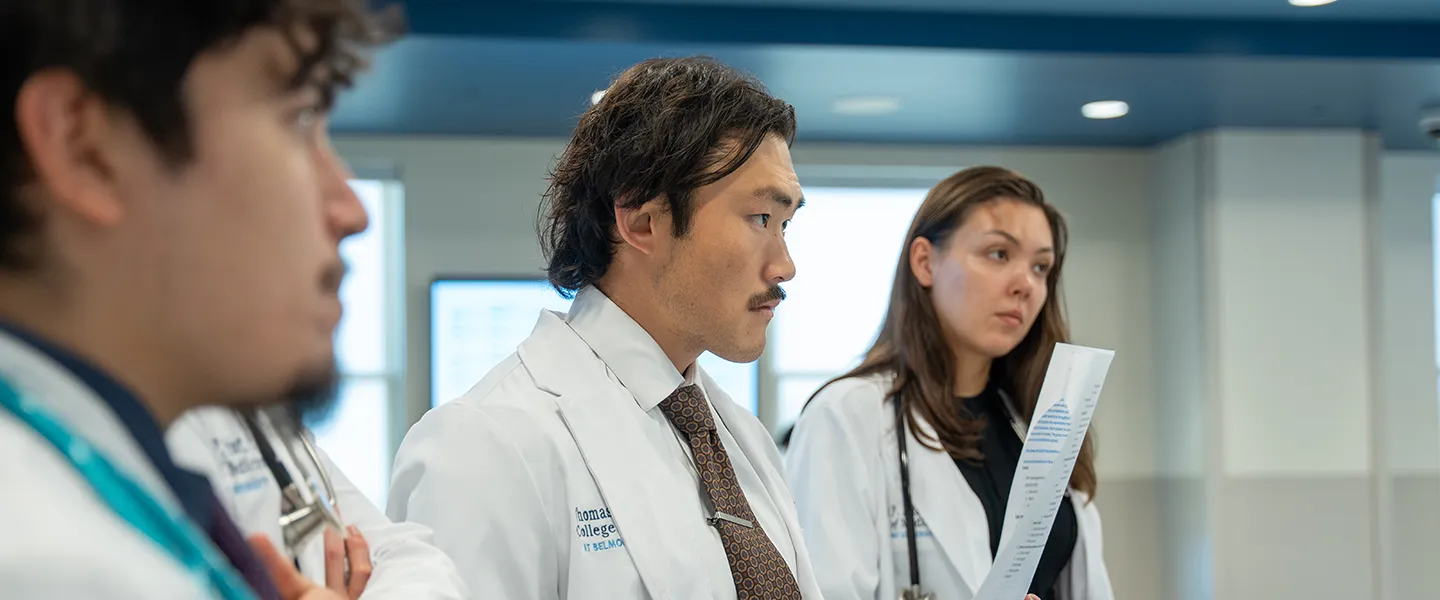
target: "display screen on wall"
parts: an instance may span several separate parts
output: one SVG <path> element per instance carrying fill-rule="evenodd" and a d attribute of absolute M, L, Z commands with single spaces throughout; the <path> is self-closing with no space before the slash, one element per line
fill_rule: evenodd
<path fill-rule="evenodd" d="M 544 279 L 482 278 L 441 278 L 432 282 L 430 290 L 431 390 L 431 406 L 436 406 L 464 394 L 496 365 L 509 356 L 532 331 L 542 310 L 567 311 L 571 301 L 561 297 Z M 706 353 L 698 361 L 734 401 L 754 413 L 758 412 L 758 368 L 756 363 L 736 364 Z"/>

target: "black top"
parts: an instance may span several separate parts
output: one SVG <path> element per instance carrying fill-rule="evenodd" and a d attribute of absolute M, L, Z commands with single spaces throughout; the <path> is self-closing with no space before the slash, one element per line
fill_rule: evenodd
<path fill-rule="evenodd" d="M 1010 490 L 1024 443 L 1012 427 L 1003 400 L 993 385 L 976 397 L 960 399 L 971 415 L 987 420 L 978 448 L 985 458 L 980 463 L 956 460 L 957 465 L 984 507 L 989 527 L 992 561 L 999 547 Z M 1078 538 L 1077 522 L 1071 499 L 1067 493 L 1057 514 L 1028 592 L 1046 600 L 1063 600 L 1057 593 L 1060 574 L 1069 562 Z"/>
<path fill-rule="evenodd" d="M 182 508 L 201 530 L 207 534 L 262 599 L 270 599 L 279 597 L 267 570 L 220 503 L 208 478 L 180 467 L 173 462 L 162 429 L 149 411 L 128 388 L 93 364 L 49 341 L 11 323 L 0 321 L 0 330 L 24 342 L 59 364 L 84 383 L 106 404 L 151 462 L 179 501 Z"/>

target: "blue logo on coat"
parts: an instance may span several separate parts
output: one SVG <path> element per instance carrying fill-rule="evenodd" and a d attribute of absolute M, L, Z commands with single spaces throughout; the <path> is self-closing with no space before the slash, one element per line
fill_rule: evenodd
<path fill-rule="evenodd" d="M 904 513 L 902 506 L 891 504 L 889 508 L 888 514 L 892 539 L 907 539 L 907 534 Z M 922 516 L 917 510 L 914 514 L 914 526 L 916 539 L 933 536 Z"/>
<path fill-rule="evenodd" d="M 214 450 L 224 468 L 223 473 L 230 476 L 233 482 L 232 490 L 236 495 L 261 489 L 271 476 L 257 448 L 247 440 L 241 437 L 235 437 L 225 441 L 213 440 Z"/>
<path fill-rule="evenodd" d="M 576 518 L 576 533 L 583 544 L 582 548 L 586 552 L 602 552 L 622 548 L 624 544 L 608 508 L 603 506 L 595 509 L 587 509 L 575 508 Z"/>

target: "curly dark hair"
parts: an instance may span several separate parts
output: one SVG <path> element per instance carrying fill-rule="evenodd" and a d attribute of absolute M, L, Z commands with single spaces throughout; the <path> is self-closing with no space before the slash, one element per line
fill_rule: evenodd
<path fill-rule="evenodd" d="M 255 28 L 272 28 L 285 34 L 299 59 L 292 86 L 317 85 L 327 103 L 367 64 L 367 51 L 400 34 L 399 5 L 380 11 L 370 11 L 364 0 L 0 0 L 0 115 L 0 178 L 0 269 L 21 270 L 34 267 L 40 258 L 33 244 L 21 244 L 37 231 L 41 217 L 21 202 L 20 189 L 35 177 L 21 142 L 15 117 L 17 97 L 26 81 L 39 72 L 58 68 L 74 73 L 88 89 L 116 108 L 130 112 L 167 162 L 178 168 L 193 157 L 193 143 L 183 85 L 190 67 L 199 55 L 224 47 Z"/>
<path fill-rule="evenodd" d="M 566 298 L 603 277 L 612 262 L 615 240 L 615 207 L 635 208 L 661 197 L 674 220 L 674 234 L 681 238 L 687 233 L 693 210 L 692 197 L 696 189 L 720 180 L 743 165 L 768 136 L 777 136 L 793 144 L 796 129 L 794 107 L 772 96 L 756 78 L 707 57 L 649 59 L 622 72 L 599 101 L 582 115 L 570 142 L 554 168 L 540 215 L 540 235 L 550 283 Z"/>

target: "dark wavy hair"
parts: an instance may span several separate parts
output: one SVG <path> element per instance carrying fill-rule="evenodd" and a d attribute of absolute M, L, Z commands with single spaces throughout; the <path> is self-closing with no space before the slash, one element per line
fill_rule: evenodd
<path fill-rule="evenodd" d="M 944 450 L 956 460 L 977 460 L 983 457 L 977 445 L 986 422 L 960 408 L 954 397 L 956 379 L 954 353 L 945 340 L 929 290 L 920 285 L 911 267 L 911 243 L 920 236 L 942 249 L 977 207 L 1004 200 L 1019 202 L 1042 210 L 1053 234 L 1054 263 L 1047 276 L 1048 294 L 1034 324 L 1015 348 L 991 364 L 990 381 L 1011 394 L 1024 421 L 1031 422 L 1055 344 L 1070 341 L 1062 294 L 1062 274 L 1067 255 L 1068 233 L 1065 219 L 1046 199 L 1040 187 L 1022 176 L 1002 167 L 982 166 L 960 170 L 931 189 L 913 218 L 896 266 L 888 310 L 878 337 L 859 366 L 821 386 L 846 378 L 885 374 L 895 377 L 890 393 L 907 412 L 910 430 L 925 446 Z M 1092 497 L 1096 490 L 1093 434 L 1087 432 L 1071 477 L 1070 485 Z M 923 418 L 937 432 L 934 438 L 923 433 L 916 417 Z"/>
<path fill-rule="evenodd" d="M 550 283 L 566 298 L 603 277 L 611 265 L 615 243 L 615 207 L 635 208 L 661 197 L 675 222 L 674 235 L 682 237 L 688 232 L 694 191 L 717 181 L 738 169 L 768 136 L 777 136 L 792 144 L 796 130 L 794 107 L 771 95 L 757 79 L 707 57 L 648 59 L 621 73 L 598 102 L 581 116 L 573 137 L 554 168 L 540 209 L 538 228 Z"/>
<path fill-rule="evenodd" d="M 284 33 L 300 59 L 291 86 L 318 85 L 327 103 L 339 89 L 350 85 L 354 74 L 366 66 L 368 50 L 392 39 L 400 33 L 401 17 L 398 5 L 371 12 L 368 0 L 202 0 L 165 2 L 126 0 L 0 0 L 0 143 L 0 269 L 23 270 L 37 265 L 40 251 L 31 239 L 40 226 L 41 215 L 23 203 L 20 190 L 35 177 L 20 139 L 15 115 L 18 96 L 27 79 L 42 71 L 61 69 L 75 74 L 89 90 L 114 107 L 130 113 L 170 166 L 181 167 L 193 156 L 190 116 L 183 88 L 190 67 L 199 55 L 218 49 L 256 28 L 269 28 Z"/>

